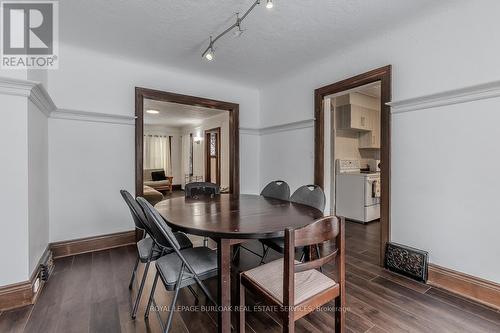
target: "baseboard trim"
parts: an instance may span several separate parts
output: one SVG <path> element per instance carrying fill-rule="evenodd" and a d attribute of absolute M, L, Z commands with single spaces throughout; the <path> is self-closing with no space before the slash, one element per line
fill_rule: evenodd
<path fill-rule="evenodd" d="M 48 246 L 47 246 L 29 280 L 22 282 L 0 287 L 0 311 L 5 311 L 33 304 L 35 303 L 39 295 L 46 282 L 39 279 L 42 265 L 46 265 L 49 269 L 50 273 L 53 267 L 52 255 Z M 35 291 L 37 281 L 39 284 Z"/>
<path fill-rule="evenodd" d="M 429 264 L 428 284 L 440 288 L 444 289 L 493 308 L 500 310 L 500 284 L 446 268 L 433 264 Z"/>
<path fill-rule="evenodd" d="M 103 250 L 135 244 L 136 240 L 136 234 L 135 230 L 116 233 L 83 238 L 57 242 L 51 243 L 50 247 L 54 259 L 80 254 Z"/>

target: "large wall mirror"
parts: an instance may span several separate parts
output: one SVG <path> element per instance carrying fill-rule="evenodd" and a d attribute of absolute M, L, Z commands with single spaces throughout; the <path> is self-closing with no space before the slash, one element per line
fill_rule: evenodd
<path fill-rule="evenodd" d="M 238 104 L 136 87 L 136 194 L 147 197 L 149 201 L 154 203 L 173 196 L 183 195 L 185 184 L 193 182 L 211 182 L 219 185 L 222 193 L 239 193 L 239 129 L 238 123 L 239 109 Z"/>

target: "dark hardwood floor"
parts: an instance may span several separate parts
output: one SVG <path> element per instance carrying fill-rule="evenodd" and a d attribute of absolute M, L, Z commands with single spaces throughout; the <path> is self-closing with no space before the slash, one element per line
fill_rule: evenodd
<path fill-rule="evenodd" d="M 347 223 L 346 243 L 347 247 L 347 332 L 385 332 L 500 332 L 500 313 L 445 292 L 383 270 L 377 265 L 379 229 L 378 222 L 365 225 Z M 147 286 L 136 321 L 130 319 L 131 297 L 127 286 L 135 256 L 135 249 L 131 246 L 65 258 L 56 261 L 54 272 L 35 305 L 0 314 L 0 332 L 161 332 L 155 313 L 151 315 L 149 321 L 143 319 L 144 310 L 155 269 L 150 270 Z M 175 313 L 172 332 L 211 332 L 216 330 L 216 313 L 183 310 Z M 333 318 L 331 313 L 324 311 L 311 314 L 297 322 L 297 332 L 332 332 Z M 281 332 L 280 324 L 273 313 L 252 312 L 247 315 L 247 332 Z M 246 269 L 258 263 L 259 259 L 243 250 L 239 267 Z M 159 284 L 156 299 L 159 306 L 169 304 L 171 295 Z M 194 299 L 188 290 L 181 290 L 178 306 L 194 306 Z M 216 282 L 212 280 L 208 284 L 215 295 Z M 248 305 L 257 304 L 257 300 L 248 295 Z M 328 265 L 324 270 L 330 274 L 334 268 Z M 260 251 L 259 243 L 252 243 L 251 246 Z M 160 311 L 162 318 L 166 319 L 166 312 Z M 201 304 L 206 301 L 202 297 Z"/>

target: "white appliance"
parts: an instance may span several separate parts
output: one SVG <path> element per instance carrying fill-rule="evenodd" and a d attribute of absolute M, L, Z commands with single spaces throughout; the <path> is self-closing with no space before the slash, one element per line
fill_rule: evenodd
<path fill-rule="evenodd" d="M 369 222 L 380 218 L 380 172 L 361 172 L 361 162 L 358 160 L 336 160 L 336 215 L 343 216 L 348 219 L 363 223 Z"/>
<path fill-rule="evenodd" d="M 380 172 L 380 160 L 369 160 L 368 162 L 369 170 L 375 172 Z"/>

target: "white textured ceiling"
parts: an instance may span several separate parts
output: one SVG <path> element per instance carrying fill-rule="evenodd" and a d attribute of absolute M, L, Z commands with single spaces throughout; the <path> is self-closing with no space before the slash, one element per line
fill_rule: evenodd
<path fill-rule="evenodd" d="M 215 61 L 208 63 L 201 58 L 201 52 L 207 47 L 209 34 L 215 35 L 234 22 L 235 12 L 244 12 L 253 1 L 249 0 L 60 0 L 60 35 L 63 42 L 106 52 L 166 65 L 204 74 L 213 75 L 255 86 L 327 56 L 336 50 L 389 29 L 395 29 L 397 25 L 429 11 L 440 4 L 453 2 L 449 0 L 274 0 L 275 7 L 268 11 L 262 3 L 244 21 L 243 28 L 247 30 L 237 39 L 231 34 L 221 39 L 217 44 Z"/>
<path fill-rule="evenodd" d="M 174 103 L 145 99 L 144 102 L 144 123 L 147 125 L 159 125 L 171 128 L 180 128 L 188 126 L 198 126 L 204 121 L 202 120 L 222 114 L 227 113 L 227 111 L 207 108 Z M 150 110 L 150 109 L 159 111 L 159 114 L 150 114 L 145 111 Z"/>

